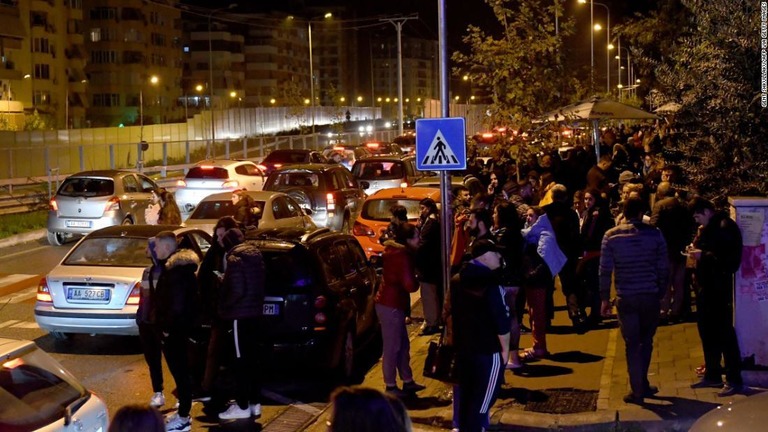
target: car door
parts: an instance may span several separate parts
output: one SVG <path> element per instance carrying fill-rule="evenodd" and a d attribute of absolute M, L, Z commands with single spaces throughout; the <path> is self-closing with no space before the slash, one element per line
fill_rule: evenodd
<path fill-rule="evenodd" d="M 263 190 L 264 182 L 264 174 L 255 164 L 249 163 L 244 163 L 235 167 L 235 171 L 238 176 L 238 180 L 241 188 L 244 188 L 251 191 L 258 191 Z"/>
<path fill-rule="evenodd" d="M 335 169 L 334 174 L 340 187 L 339 192 L 347 210 L 350 212 L 350 221 L 354 221 L 357 217 L 360 211 L 365 195 L 358 183 L 349 171 L 345 169 Z"/>
<path fill-rule="evenodd" d="M 121 208 L 123 212 L 123 217 L 130 217 L 134 224 L 145 224 L 144 212 L 148 205 L 151 194 L 144 192 L 135 174 L 130 173 L 125 175 L 121 179 L 123 194 L 120 196 Z"/>
<path fill-rule="evenodd" d="M 374 299 L 379 286 L 379 277 L 373 267 L 369 262 L 362 248 L 357 240 L 347 236 L 347 249 L 349 253 L 347 262 L 350 267 L 354 267 L 355 271 L 350 273 L 354 279 L 353 284 L 356 288 L 354 295 L 358 311 L 357 326 L 359 332 L 365 331 L 376 322 L 375 307 Z"/>

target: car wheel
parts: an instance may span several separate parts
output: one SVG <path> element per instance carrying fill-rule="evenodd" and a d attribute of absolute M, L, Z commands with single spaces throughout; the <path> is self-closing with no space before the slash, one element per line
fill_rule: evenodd
<path fill-rule="evenodd" d="M 122 222 L 121 225 L 132 225 L 134 224 L 131 218 L 130 217 L 126 217 Z"/>
<path fill-rule="evenodd" d="M 340 348 L 337 367 L 337 373 L 340 379 L 346 383 L 351 382 L 354 376 L 355 366 L 355 332 L 350 326 L 345 333 Z"/>
<path fill-rule="evenodd" d="M 58 331 L 51 331 L 50 334 L 56 341 L 66 341 L 70 339 L 72 335 L 70 333 L 66 333 Z"/>
<path fill-rule="evenodd" d="M 47 231 L 47 237 L 48 243 L 53 246 L 60 246 L 64 244 L 67 238 L 66 233 Z"/>

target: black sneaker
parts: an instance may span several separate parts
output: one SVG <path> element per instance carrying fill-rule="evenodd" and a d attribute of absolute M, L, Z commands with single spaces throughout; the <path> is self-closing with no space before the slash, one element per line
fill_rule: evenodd
<path fill-rule="evenodd" d="M 629 393 L 622 398 L 624 402 L 629 404 L 629 403 L 641 405 L 643 404 L 643 397 L 641 396 L 636 396 L 632 393 L 631 392 Z"/>
<path fill-rule="evenodd" d="M 424 336 L 436 334 L 440 332 L 440 330 L 438 326 L 426 326 L 421 330 L 420 335 Z"/>
<path fill-rule="evenodd" d="M 646 397 L 651 397 L 657 394 L 659 391 L 658 387 L 651 385 L 649 385 L 645 390 L 643 396 Z"/>
<path fill-rule="evenodd" d="M 400 389 L 396 386 L 392 387 L 387 386 L 385 390 L 386 393 L 398 398 L 405 398 L 411 396 L 412 394 Z"/>
<path fill-rule="evenodd" d="M 427 388 L 426 387 L 426 386 L 419 384 L 414 381 L 410 381 L 412 382 L 407 382 L 403 383 L 403 386 L 402 391 L 410 393 L 413 393 L 421 391 Z"/>

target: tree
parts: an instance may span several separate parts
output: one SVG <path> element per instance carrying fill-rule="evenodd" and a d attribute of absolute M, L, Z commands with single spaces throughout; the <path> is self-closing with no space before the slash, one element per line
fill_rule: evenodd
<path fill-rule="evenodd" d="M 294 120 L 301 134 L 304 134 L 308 132 L 308 120 L 307 115 L 308 109 L 304 99 L 301 94 L 301 89 L 297 82 L 293 80 L 285 82 L 283 89 L 283 98 L 288 109 L 287 111 L 286 118 Z"/>
<path fill-rule="evenodd" d="M 563 67 L 563 38 L 573 33 L 573 20 L 561 20 L 559 36 L 555 35 L 554 20 L 556 7 L 563 16 L 561 3 L 539 0 L 484 0 L 492 8 L 501 26 L 501 34 L 497 37 L 474 25 L 469 26 L 463 41 L 469 48 L 469 54 L 458 52 L 452 56 L 458 67 L 453 71 L 457 76 L 467 72 L 474 86 L 478 87 L 491 96 L 491 103 L 489 107 L 491 126 L 499 125 L 529 130 L 532 120 L 546 112 L 572 101 L 562 89 L 581 89 L 577 81 L 568 77 L 568 73 Z"/>
<path fill-rule="evenodd" d="M 759 37 L 759 3 L 749 0 L 680 0 L 690 16 L 684 31 L 669 50 L 668 55 L 661 59 L 656 70 L 657 90 L 668 100 L 680 102 L 682 106 L 675 117 L 675 127 L 678 131 L 675 147 L 682 159 L 681 164 L 692 188 L 722 205 L 728 196 L 750 194 L 764 195 L 768 190 L 768 148 L 765 144 L 765 138 L 768 134 L 768 109 L 761 107 Z"/>

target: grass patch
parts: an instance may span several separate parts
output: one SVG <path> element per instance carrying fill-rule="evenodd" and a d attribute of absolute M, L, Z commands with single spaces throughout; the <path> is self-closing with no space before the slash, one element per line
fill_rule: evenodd
<path fill-rule="evenodd" d="M 0 238 L 5 238 L 10 236 L 47 227 L 47 220 L 48 210 L 39 210 L 33 212 L 16 214 L 0 215 Z"/>

